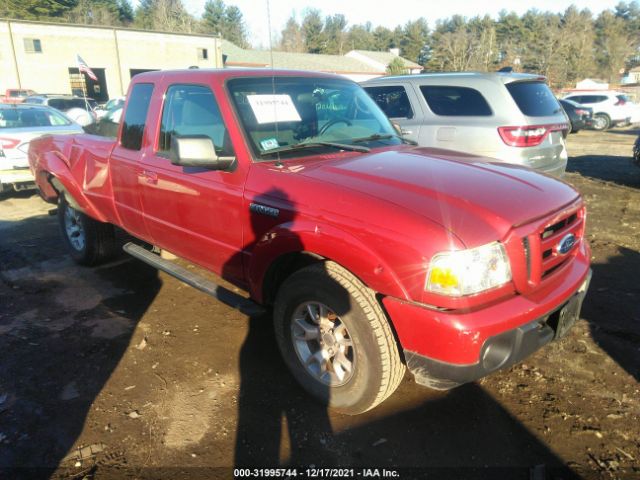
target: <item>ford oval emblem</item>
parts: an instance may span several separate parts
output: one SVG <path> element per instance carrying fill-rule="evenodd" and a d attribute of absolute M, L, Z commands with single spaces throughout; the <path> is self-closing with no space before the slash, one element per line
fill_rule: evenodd
<path fill-rule="evenodd" d="M 558 244 L 556 249 L 559 254 L 564 255 L 568 253 L 576 243 L 576 236 L 572 233 L 568 233 L 570 234 L 565 235 Z"/>

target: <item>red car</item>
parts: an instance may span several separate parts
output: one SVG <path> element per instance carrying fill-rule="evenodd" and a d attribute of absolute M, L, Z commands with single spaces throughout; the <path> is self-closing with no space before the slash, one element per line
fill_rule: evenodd
<path fill-rule="evenodd" d="M 31 143 L 30 164 L 43 198 L 57 204 L 62 234 L 73 258 L 86 265 L 106 260 L 114 251 L 114 225 L 142 240 L 215 272 L 248 292 L 253 302 L 273 309 L 276 337 L 286 364 L 303 387 L 331 407 L 352 414 L 369 410 L 393 393 L 408 367 L 418 383 L 440 389 L 451 388 L 517 362 L 552 340 L 563 336 L 577 319 L 590 277 L 590 250 L 584 237 L 586 208 L 578 192 L 566 184 L 523 167 L 500 164 L 466 154 L 417 147 L 398 136 L 387 118 L 357 84 L 337 76 L 307 72 L 259 70 L 187 70 L 140 74 L 132 80 L 117 139 L 86 135 L 44 137 Z M 128 243 L 126 251 L 246 311 L 251 305 L 141 246 Z"/>
<path fill-rule="evenodd" d="M 28 96 L 37 94 L 33 90 L 25 89 L 7 89 L 4 96 L 0 98 L 0 103 L 5 103 L 12 104 L 23 103 Z"/>

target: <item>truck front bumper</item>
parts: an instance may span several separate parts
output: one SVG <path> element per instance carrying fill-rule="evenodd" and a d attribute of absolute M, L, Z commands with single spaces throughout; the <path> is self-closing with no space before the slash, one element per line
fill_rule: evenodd
<path fill-rule="evenodd" d="M 418 383 L 435 389 L 444 390 L 481 378 L 493 372 L 510 366 L 522 360 L 546 344 L 565 335 L 579 317 L 582 303 L 588 289 L 591 277 L 591 270 L 586 262 L 574 261 L 571 270 L 554 284 L 549 290 L 531 298 L 518 295 L 507 300 L 473 312 L 452 312 L 433 310 L 390 297 L 383 298 L 383 303 L 392 320 L 404 352 L 406 364 Z"/>

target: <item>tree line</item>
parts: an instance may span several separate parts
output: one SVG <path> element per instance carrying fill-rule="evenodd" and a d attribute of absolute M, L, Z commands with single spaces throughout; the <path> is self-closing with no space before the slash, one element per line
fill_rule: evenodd
<path fill-rule="evenodd" d="M 135 10 L 130 0 L 0 0 L 0 17 L 16 19 L 54 21 L 93 25 L 120 26 L 152 30 L 186 33 L 218 34 L 241 47 L 249 47 L 248 32 L 242 13 L 238 7 L 225 4 L 223 0 L 207 0 L 201 18 L 196 18 L 188 12 L 182 0 L 140 0 Z"/>
<path fill-rule="evenodd" d="M 370 23 L 351 25 L 343 14 L 322 15 L 321 11 L 313 8 L 304 10 L 300 19 L 292 14 L 275 40 L 274 48 L 283 51 L 342 55 L 351 50 L 368 50 L 385 51 L 397 47 L 403 57 L 420 64 L 428 71 L 459 71 L 470 70 L 491 71 L 510 66 L 516 71 L 533 72 L 545 75 L 553 86 L 562 87 L 589 76 L 616 82 L 621 71 L 640 65 L 640 5 L 634 0 L 630 2 L 621 1 L 613 8 L 594 15 L 591 11 L 571 6 L 562 13 L 543 12 L 533 8 L 521 15 L 503 10 L 495 19 L 488 16 L 468 18 L 460 15 L 437 21 L 431 29 L 426 18 L 421 17 L 394 28 L 374 26 Z M 0 10 L 0 17 L 67 21 L 76 23 L 124 26 L 166 31 L 217 34 L 241 47 L 250 47 L 249 34 L 242 11 L 238 7 L 224 4 L 224 0 L 207 0 L 202 14 L 198 19 L 187 11 L 182 0 L 141 0 L 135 10 L 129 0 L 3 0 Z M 394 70 L 401 69 L 401 65 L 393 65 Z"/>

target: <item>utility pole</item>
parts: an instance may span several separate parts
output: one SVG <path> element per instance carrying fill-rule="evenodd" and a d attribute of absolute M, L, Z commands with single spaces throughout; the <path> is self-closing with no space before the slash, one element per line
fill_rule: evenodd
<path fill-rule="evenodd" d="M 123 86 L 122 70 L 121 65 L 119 46 L 118 41 L 117 35 L 117 31 L 114 27 L 113 31 L 117 62 L 118 75 L 120 87 L 120 96 L 124 95 L 125 93 Z"/>

